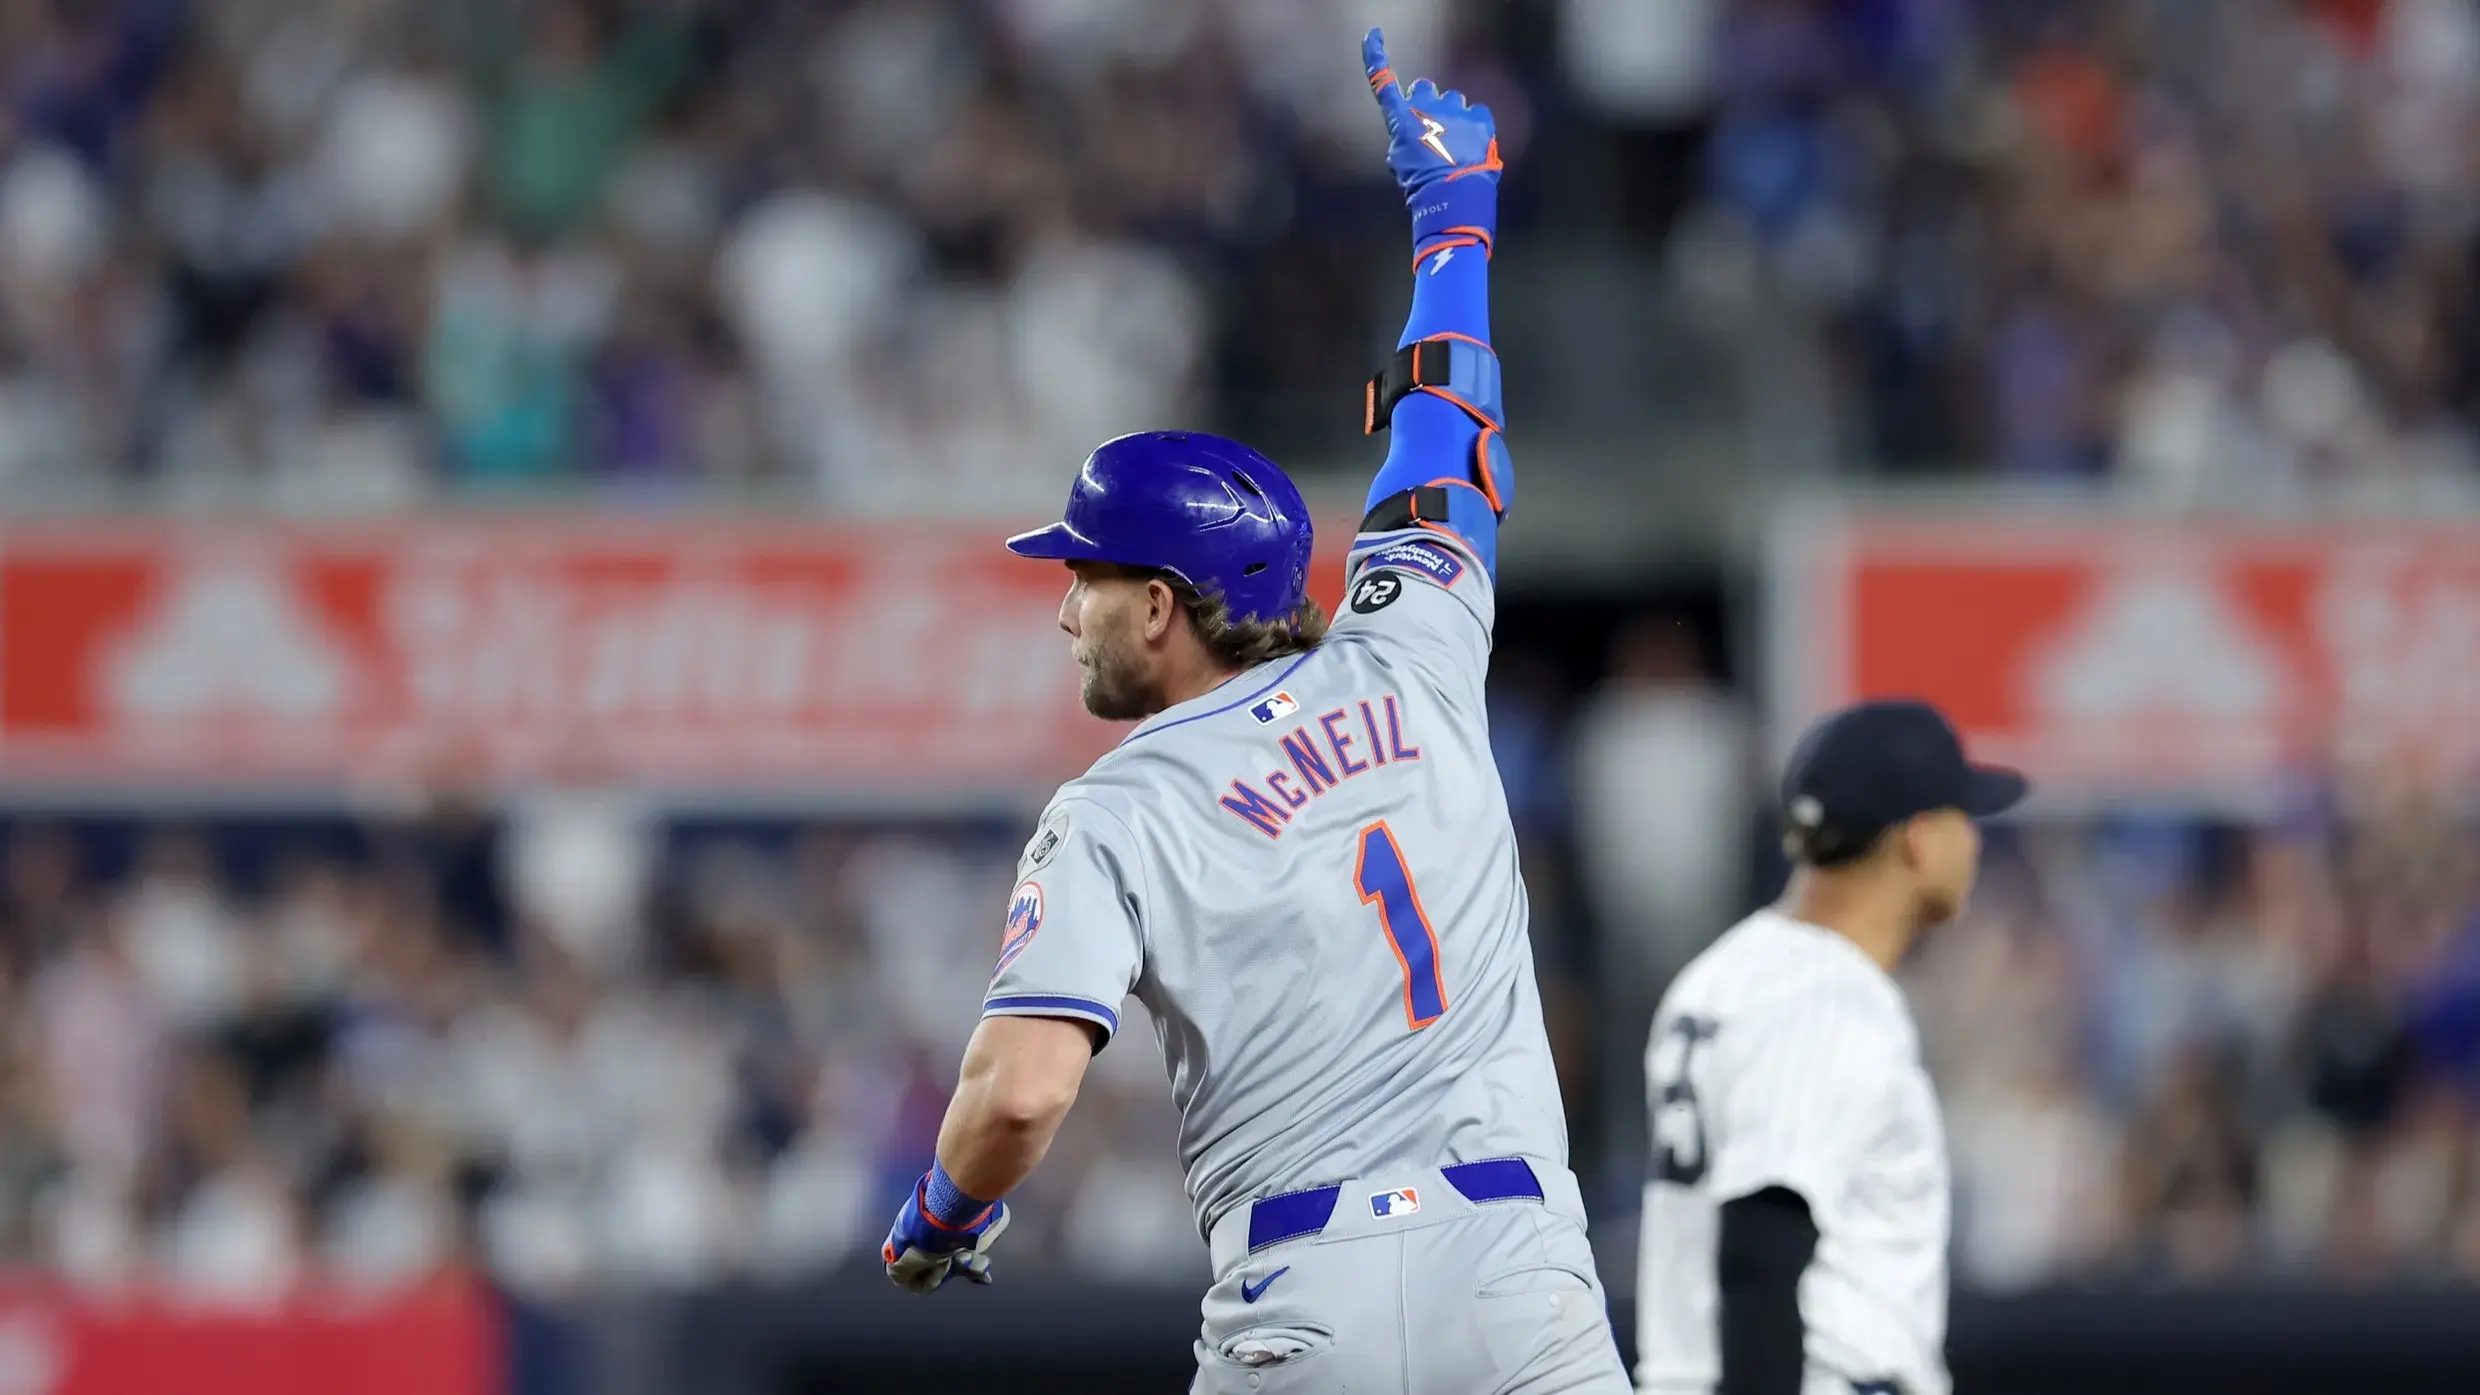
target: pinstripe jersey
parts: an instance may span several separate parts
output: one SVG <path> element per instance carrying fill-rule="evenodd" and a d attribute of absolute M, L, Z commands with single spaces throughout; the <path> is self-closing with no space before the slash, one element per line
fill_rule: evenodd
<path fill-rule="evenodd" d="M 1639 1387 L 1646 1391 L 1710 1392 L 1719 1376 L 1716 1273 L 1719 1207 L 1732 1199 L 1779 1185 L 1804 1197 L 1820 1234 L 1798 1293 L 1807 1336 L 1808 1395 L 1850 1395 L 1855 1384 L 1888 1383 L 1908 1395 L 1947 1395 L 1944 1359 L 1950 1180 L 1939 1111 L 1906 1001 L 1886 972 L 1841 934 L 1766 909 L 1732 928 L 1681 972 L 1656 1015 L 1646 1054 L 1654 1155 L 1645 1193 L 1639 1279 Z"/>
<path fill-rule="evenodd" d="M 1240 1202 L 1347 1178 L 1512 1155 L 1564 1167 L 1566 1126 L 1534 976 L 1514 835 L 1488 741 L 1483 689 L 1496 601 L 1488 569 L 1453 535 L 1403 530 L 1360 536 L 1349 560 L 1346 605 L 1316 650 L 1266 663 L 1150 718 L 1055 797 L 1025 850 L 984 1015 L 1066 1016 L 1116 1033 L 1123 996 L 1134 996 L 1151 1014 L 1181 1115 L 1179 1148 L 1202 1234 Z"/>

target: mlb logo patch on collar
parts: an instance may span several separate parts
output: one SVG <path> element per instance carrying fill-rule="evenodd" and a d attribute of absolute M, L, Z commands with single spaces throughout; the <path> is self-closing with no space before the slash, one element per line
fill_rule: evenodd
<path fill-rule="evenodd" d="M 1254 704 L 1248 709 L 1253 717 L 1262 724 L 1272 724 L 1299 711 L 1299 703 L 1286 691 L 1277 691 Z"/>
<path fill-rule="evenodd" d="M 1373 1216 L 1379 1218 L 1393 1218 L 1417 1213 L 1420 1208 L 1420 1204 L 1416 1188 L 1406 1187 L 1372 1195 L 1369 1200 Z"/>

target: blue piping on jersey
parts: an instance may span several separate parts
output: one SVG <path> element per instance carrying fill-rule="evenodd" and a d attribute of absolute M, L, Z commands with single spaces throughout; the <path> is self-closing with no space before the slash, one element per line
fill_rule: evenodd
<path fill-rule="evenodd" d="M 1118 1016 L 1113 1008 L 1098 1001 L 1071 995 L 1033 995 L 1006 995 L 989 999 L 984 1004 L 983 1015 L 1004 1014 L 1039 1014 L 1049 1012 L 1063 1012 L 1095 1020 L 1115 1037 L 1118 1029 Z"/>
<path fill-rule="evenodd" d="M 1225 705 L 1156 726 L 1141 726 L 1123 739 L 1120 745 L 1124 746 L 1140 738 L 1192 722 L 1214 717 L 1250 704 L 1281 686 L 1294 671 L 1317 653 L 1318 649 L 1311 649 L 1297 656 L 1294 661 L 1260 688 Z"/>

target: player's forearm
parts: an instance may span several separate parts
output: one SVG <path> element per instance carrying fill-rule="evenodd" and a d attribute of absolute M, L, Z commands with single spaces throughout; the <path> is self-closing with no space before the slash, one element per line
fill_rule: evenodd
<path fill-rule="evenodd" d="M 1399 349 L 1420 339 L 1453 334 L 1489 343 L 1489 256 L 1485 248 L 1456 239 L 1433 239 L 1426 245 L 1434 249 L 1414 268 L 1412 303 L 1405 328 L 1399 339 Z"/>
<path fill-rule="evenodd" d="M 1463 477 L 1480 429 L 1468 414 L 1444 399 L 1417 391 L 1396 404 L 1391 417 L 1389 453 L 1369 492 L 1368 505 L 1441 477 Z M 1457 249 L 1435 255 L 1415 272 L 1412 308 L 1398 346 L 1445 334 L 1459 334 L 1488 343 L 1488 264 L 1478 248 Z M 1437 255 L 1450 258 L 1443 266 L 1437 265 Z"/>
<path fill-rule="evenodd" d="M 1367 506 L 1440 478 L 1466 478 L 1481 428 L 1470 415 L 1445 399 L 1427 392 L 1413 392 L 1396 404 L 1390 418 L 1389 452 L 1369 491 Z M 1488 262 L 1477 246 L 1438 253 L 1414 271 L 1413 304 L 1398 346 L 1453 333 L 1488 343 Z"/>
<path fill-rule="evenodd" d="M 1056 1018 L 991 1017 L 978 1026 L 965 1055 L 958 1086 L 942 1122 L 936 1156 L 945 1174 L 963 1194 L 987 1201 L 1002 1198 L 1019 1186 L 1040 1162 L 1077 1095 L 1094 1046 L 1085 1025 Z"/>
<path fill-rule="evenodd" d="M 1044 1157 L 1066 1112 L 1067 1099 L 1054 1102 L 1001 1097 L 989 1092 L 961 1087 L 943 1121 L 937 1148 L 937 1161 L 962 1193 L 986 1201 L 1003 1198 L 1020 1186 Z"/>

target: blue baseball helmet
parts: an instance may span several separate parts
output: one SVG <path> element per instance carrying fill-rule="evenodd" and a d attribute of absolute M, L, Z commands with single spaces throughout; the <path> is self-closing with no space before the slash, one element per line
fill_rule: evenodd
<path fill-rule="evenodd" d="M 1314 536 L 1305 500 L 1275 462 L 1237 441 L 1198 432 L 1144 432 L 1117 437 L 1094 449 L 1078 472 L 1061 522 L 1007 539 L 1010 551 L 1032 558 L 1091 561 L 1158 569 L 1174 574 L 1202 594 L 1220 597 L 1235 620 L 1282 620 L 1304 605 Z"/>

